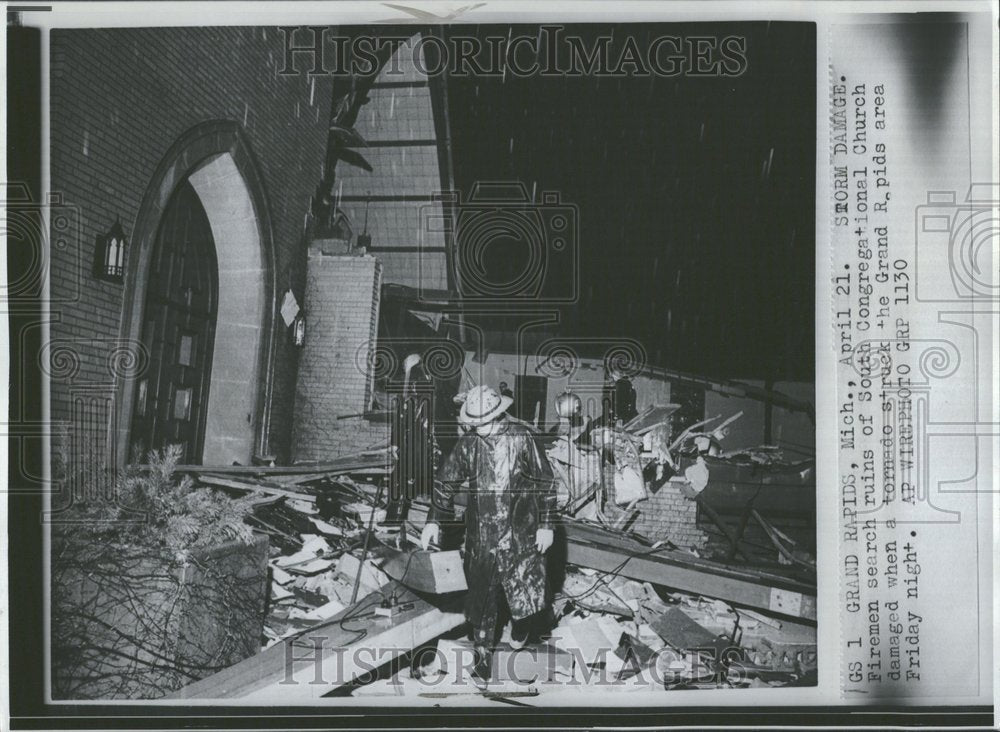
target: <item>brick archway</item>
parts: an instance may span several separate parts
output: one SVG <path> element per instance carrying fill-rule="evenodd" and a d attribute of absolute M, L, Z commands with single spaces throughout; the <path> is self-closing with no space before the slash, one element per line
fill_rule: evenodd
<path fill-rule="evenodd" d="M 231 423 L 237 415 L 244 434 L 224 435 L 212 443 L 206 440 L 205 455 L 210 461 L 248 460 L 253 453 L 267 453 L 275 340 L 275 261 L 271 223 L 263 184 L 254 157 L 238 124 L 228 121 L 209 121 L 187 131 L 167 152 L 146 189 L 134 227 L 124 291 L 121 336 L 130 343 L 139 344 L 153 246 L 164 210 L 178 184 L 189 179 L 194 186 L 208 214 L 220 259 L 220 306 L 232 314 L 228 323 L 231 341 L 236 341 L 239 328 L 248 336 L 243 342 L 257 345 L 240 352 L 241 364 L 226 358 L 217 336 L 216 353 L 224 358 L 214 367 L 208 399 L 209 426 Z M 122 378 L 117 386 L 116 453 L 119 464 L 126 463 L 136 379 Z M 253 312 L 253 322 L 244 322 L 235 314 Z M 235 380 L 226 370 L 235 364 L 240 369 Z M 226 413 L 224 404 L 240 409 L 240 415 Z M 245 298 L 242 304 L 234 300 L 238 296 Z"/>

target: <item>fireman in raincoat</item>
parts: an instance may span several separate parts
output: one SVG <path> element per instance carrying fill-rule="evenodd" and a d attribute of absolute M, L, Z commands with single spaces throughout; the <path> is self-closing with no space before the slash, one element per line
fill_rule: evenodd
<path fill-rule="evenodd" d="M 462 436 L 436 476 L 432 505 L 421 537 L 424 548 L 439 541 L 439 523 L 453 519 L 454 494 L 468 481 L 469 500 L 466 511 L 465 572 L 469 588 L 464 612 L 472 627 L 474 644 L 481 658 L 489 658 L 499 636 L 502 605 L 505 601 L 512 619 L 512 647 L 520 647 L 547 606 L 545 553 L 553 544 L 556 497 L 552 469 L 528 428 L 504 417 L 513 400 L 484 385 L 469 390 L 458 419 L 470 429 Z"/>

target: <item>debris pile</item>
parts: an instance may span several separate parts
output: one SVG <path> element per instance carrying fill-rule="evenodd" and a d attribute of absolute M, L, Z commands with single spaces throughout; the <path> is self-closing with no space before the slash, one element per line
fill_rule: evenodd
<path fill-rule="evenodd" d="M 651 407 L 624 426 L 564 430 L 543 439 L 555 474 L 564 520 L 560 533 L 568 560 L 554 590 L 550 623 L 523 648 L 512 646 L 509 623 L 493 657 L 489 684 L 471 673 L 478 661 L 460 620 L 441 624 L 435 634 L 411 639 L 402 657 L 341 686 L 338 692 L 357 696 L 502 694 L 535 695 L 600 686 L 617 691 L 779 686 L 811 683 L 816 671 L 815 568 L 808 550 L 758 510 L 758 496 L 776 471 L 802 490 L 813 476 L 800 465 L 791 470 L 776 451 L 765 448 L 722 454 L 718 446 L 734 416 L 707 434 L 688 429 L 672 440 L 668 420 L 676 405 Z M 413 500 L 401 531 L 380 528 L 387 515 L 386 484 L 394 456 L 388 450 L 311 466 L 218 469 L 190 468 L 200 481 L 227 490 L 259 493 L 262 499 L 248 522 L 271 537 L 270 594 L 261 652 L 320 628 L 353 621 L 343 640 L 346 645 L 383 636 L 403 610 L 458 613 L 465 585 L 459 551 L 432 553 L 416 551 L 428 507 L 424 499 Z M 735 529 L 727 506 L 707 499 L 718 486 L 717 467 L 726 463 L 741 471 L 755 471 L 756 493 L 738 506 L 746 519 Z M 771 545 L 750 547 L 748 525 L 761 527 Z M 710 535 L 725 539 L 719 547 L 705 540 Z"/>
<path fill-rule="evenodd" d="M 807 681 L 816 671 L 816 629 L 695 595 L 665 590 L 647 583 L 576 567 L 570 568 L 554 606 L 556 622 L 538 643 L 517 650 L 510 645 L 510 625 L 492 660 L 490 681 L 486 684 L 472 674 L 476 658 L 472 643 L 463 637 L 443 637 L 423 653 L 414 654 L 410 665 L 353 690 L 353 696 L 415 695 L 429 697 L 476 694 L 539 696 L 562 691 L 589 692 L 596 690 L 661 692 L 667 690 L 786 686 Z"/>
<path fill-rule="evenodd" d="M 797 566 L 814 572 L 815 470 L 814 460 L 789 461 L 780 448 L 765 445 L 722 452 L 731 425 L 742 417 L 742 411 L 723 419 L 722 414 L 693 424 L 674 437 L 670 421 L 679 404 L 652 405 L 625 424 L 608 425 L 599 423 L 563 429 L 548 437 L 546 453 L 553 468 L 562 511 L 566 515 L 644 539 L 650 543 L 666 541 L 697 554 L 729 561 L 738 560 Z"/>
<path fill-rule="evenodd" d="M 247 521 L 258 531 L 270 535 L 270 599 L 264 625 L 262 650 L 329 620 L 361 599 L 381 588 L 390 580 L 378 566 L 379 547 L 363 556 L 367 527 L 385 520 L 385 509 L 380 504 L 381 485 L 391 466 L 392 455 L 388 450 L 370 452 L 325 463 L 287 467 L 237 466 L 228 469 L 181 466 L 201 482 L 225 489 L 264 494 L 273 500 L 261 502 Z"/>

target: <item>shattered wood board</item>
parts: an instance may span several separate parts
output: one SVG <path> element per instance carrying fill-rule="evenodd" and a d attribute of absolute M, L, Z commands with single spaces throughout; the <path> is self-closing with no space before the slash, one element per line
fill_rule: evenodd
<path fill-rule="evenodd" d="M 635 434 L 639 434 L 651 428 L 659 425 L 669 420 L 673 413 L 680 409 L 681 405 L 669 403 L 661 405 L 652 405 L 623 426 L 624 430 Z"/>
<path fill-rule="evenodd" d="M 299 640 L 287 639 L 231 667 L 177 691 L 165 698 L 188 700 L 238 698 L 263 703 L 294 703 L 315 699 L 394 658 L 461 625 L 464 621 L 463 614 L 436 608 L 397 583 L 391 583 L 378 592 L 372 593 L 337 615 L 327 625 L 305 633 Z M 401 604 L 412 603 L 412 608 L 398 611 L 393 618 L 353 617 L 373 610 L 384 597 L 394 593 Z"/>
<path fill-rule="evenodd" d="M 217 466 L 195 465 L 177 465 L 174 471 L 184 473 L 210 473 L 253 476 L 313 474 L 317 476 L 328 474 L 346 473 L 371 468 L 384 468 L 392 459 L 387 450 L 379 450 L 319 463 L 284 466 L 263 466 L 221 465 Z"/>
<path fill-rule="evenodd" d="M 724 600 L 737 604 L 816 621 L 816 596 L 814 587 L 779 574 L 708 561 L 678 551 L 660 550 L 653 553 L 650 548 L 611 533 L 570 523 L 566 527 L 569 563 L 652 583 L 682 591 Z"/>
<path fill-rule="evenodd" d="M 282 497 L 297 501 L 303 501 L 313 503 L 317 500 L 314 495 L 302 492 L 291 491 L 284 488 L 249 479 L 235 479 L 209 474 L 199 474 L 197 478 L 198 482 L 210 486 L 230 488 L 245 491 L 263 493 L 271 496 Z"/>

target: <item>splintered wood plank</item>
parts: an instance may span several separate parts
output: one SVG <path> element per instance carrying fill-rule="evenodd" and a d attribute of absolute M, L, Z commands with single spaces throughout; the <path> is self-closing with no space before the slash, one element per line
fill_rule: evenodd
<path fill-rule="evenodd" d="M 681 591 L 724 600 L 797 618 L 816 620 L 816 587 L 788 577 L 757 569 L 726 565 L 670 550 L 654 550 L 637 542 L 590 527 L 566 524 L 569 563 L 656 584 Z"/>
<path fill-rule="evenodd" d="M 197 478 L 198 482 L 211 486 L 228 488 L 245 491 L 261 493 L 276 497 L 283 497 L 295 500 L 300 500 L 313 503 L 317 500 L 315 495 L 309 493 L 293 491 L 250 479 L 246 480 L 233 479 L 209 474 L 199 474 Z"/>
<path fill-rule="evenodd" d="M 263 703 L 295 703 L 318 698 L 364 674 L 453 629 L 464 622 L 463 614 L 438 609 L 396 583 L 390 583 L 334 616 L 331 620 L 295 639 L 287 639 L 256 655 L 218 673 L 183 688 L 165 698 L 190 701 L 235 698 Z M 394 594 L 400 604 L 412 603 L 412 607 L 398 612 L 391 618 L 368 616 L 384 599 Z"/>
<path fill-rule="evenodd" d="M 233 475 L 262 476 L 312 474 L 318 476 L 326 474 L 339 474 L 375 468 L 383 468 L 394 459 L 389 450 L 376 450 L 323 462 L 288 466 L 196 465 L 177 465 L 174 471 L 185 473 L 211 473 Z"/>

